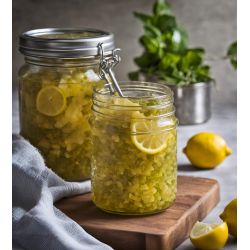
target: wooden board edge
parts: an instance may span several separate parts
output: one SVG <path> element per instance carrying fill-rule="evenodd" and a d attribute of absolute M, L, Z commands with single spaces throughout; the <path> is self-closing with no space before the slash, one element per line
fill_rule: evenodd
<path fill-rule="evenodd" d="M 204 219 L 209 212 L 217 205 L 220 200 L 220 189 L 218 181 L 215 180 L 215 184 L 201 199 L 197 201 L 193 207 L 185 212 L 179 220 L 179 222 L 173 227 L 171 231 L 164 235 L 154 235 L 146 234 L 146 250 L 150 250 L 154 249 L 161 250 L 172 250 L 182 243 L 186 238 L 188 238 L 191 230 L 196 221 L 200 221 Z M 180 231 L 177 231 L 179 227 L 184 229 Z M 198 214 L 194 214 L 195 211 Z M 173 237 L 177 235 L 179 237 Z M 208 178 L 203 178 L 206 179 Z"/>

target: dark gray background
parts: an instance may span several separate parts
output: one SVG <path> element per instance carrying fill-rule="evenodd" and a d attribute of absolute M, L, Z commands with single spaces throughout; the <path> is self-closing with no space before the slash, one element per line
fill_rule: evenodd
<path fill-rule="evenodd" d="M 117 79 L 120 80 L 128 80 L 127 73 L 136 69 L 133 58 L 141 54 L 142 49 L 138 42 L 138 38 L 142 33 L 142 28 L 136 21 L 132 13 L 135 11 L 151 14 L 154 0 L 125 0 L 123 1 L 113 0 L 13 0 L 13 88 L 17 88 L 17 73 L 19 68 L 23 62 L 23 57 L 17 51 L 19 34 L 27 30 L 38 28 L 53 27 L 84 27 L 102 29 L 115 33 L 116 46 L 122 49 L 120 53 L 122 60 L 115 70 Z M 178 22 L 186 28 L 189 35 L 191 47 L 200 46 L 204 47 L 207 52 L 207 56 L 221 56 L 225 55 L 229 45 L 237 39 L 237 0 L 169 0 Z M 237 103 L 237 98 L 236 73 L 232 68 L 228 61 L 216 61 L 208 63 L 212 66 L 212 76 L 216 79 L 221 90 L 219 93 L 213 92 L 213 102 L 218 103 Z"/>

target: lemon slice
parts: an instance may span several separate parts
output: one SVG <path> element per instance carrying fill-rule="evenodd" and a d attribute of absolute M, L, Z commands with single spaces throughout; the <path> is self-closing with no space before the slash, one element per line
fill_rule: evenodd
<path fill-rule="evenodd" d="M 59 114 L 65 109 L 66 105 L 66 99 L 64 95 L 60 89 L 58 87 L 50 85 L 45 87 L 41 89 L 37 95 L 36 100 L 36 107 L 39 112 L 45 115 L 50 116 L 55 116 Z"/>
<path fill-rule="evenodd" d="M 197 221 L 193 227 L 190 234 L 190 239 L 194 246 L 202 250 L 216 250 L 222 248 L 225 244 L 228 238 L 228 227 L 226 223 L 225 222 L 217 224 L 210 224 L 202 223 Z"/>
<path fill-rule="evenodd" d="M 161 130 L 163 129 L 157 125 L 159 124 L 155 121 L 150 120 L 152 121 L 140 122 L 132 122 L 131 125 L 131 132 L 139 133 L 143 133 L 145 134 L 137 135 L 132 135 L 131 137 L 132 141 L 137 148 L 143 152 L 147 153 L 148 154 L 155 154 L 161 151 L 165 148 L 167 147 L 169 140 L 174 136 L 169 132 L 164 131 L 156 133 Z"/>

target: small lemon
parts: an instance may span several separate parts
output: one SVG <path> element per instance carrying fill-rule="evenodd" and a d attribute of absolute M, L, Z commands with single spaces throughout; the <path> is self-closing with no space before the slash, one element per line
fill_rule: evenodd
<path fill-rule="evenodd" d="M 224 139 L 218 135 L 211 133 L 199 133 L 190 138 L 188 142 L 186 147 L 183 149 L 183 153 L 185 153 L 188 158 L 193 165 L 200 168 L 213 168 L 220 164 L 225 158 L 225 157 L 229 155 L 233 152 L 232 151 L 227 145 Z"/>
<path fill-rule="evenodd" d="M 227 223 L 229 231 L 229 234 L 237 238 L 237 198 L 233 200 L 225 207 L 225 208 L 223 212 L 220 216 L 220 217 L 223 221 Z"/>
<path fill-rule="evenodd" d="M 217 250 L 223 247 L 227 241 L 228 237 L 228 228 L 226 223 L 225 222 L 218 224 L 210 224 L 202 223 L 197 221 L 193 227 L 190 233 L 190 239 L 194 246 L 202 250 Z"/>

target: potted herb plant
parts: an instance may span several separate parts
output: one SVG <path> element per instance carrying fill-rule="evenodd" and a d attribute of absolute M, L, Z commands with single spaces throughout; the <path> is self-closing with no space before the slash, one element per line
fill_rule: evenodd
<path fill-rule="evenodd" d="M 152 16 L 136 12 L 134 12 L 135 19 L 144 27 L 144 33 L 139 40 L 145 49 L 142 55 L 134 59 L 139 68 L 138 71 L 129 73 L 130 80 L 143 80 L 157 82 L 166 84 L 174 91 L 174 102 L 176 109 L 176 116 L 178 117 L 180 124 L 196 124 L 205 122 L 211 117 L 211 95 L 212 81 L 216 88 L 215 81 L 210 76 L 210 67 L 204 64 L 204 58 L 205 50 L 202 48 L 188 48 L 188 36 L 185 28 L 177 23 L 170 6 L 166 0 L 157 0 L 153 7 L 153 14 Z M 228 56 L 231 60 L 235 65 L 234 49 Z M 237 43 L 236 48 L 237 51 Z"/>

